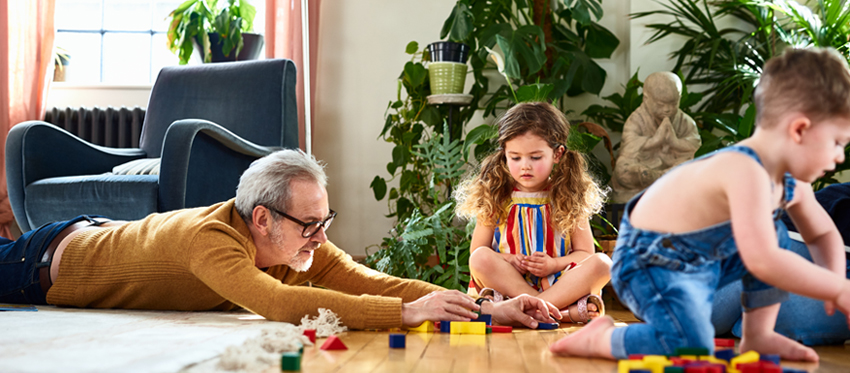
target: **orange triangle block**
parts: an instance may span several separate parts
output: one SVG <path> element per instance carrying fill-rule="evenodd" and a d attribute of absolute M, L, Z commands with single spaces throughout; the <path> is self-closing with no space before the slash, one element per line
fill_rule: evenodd
<path fill-rule="evenodd" d="M 323 344 L 320 348 L 322 350 L 347 350 L 347 348 L 343 342 L 336 336 L 330 336 Z"/>

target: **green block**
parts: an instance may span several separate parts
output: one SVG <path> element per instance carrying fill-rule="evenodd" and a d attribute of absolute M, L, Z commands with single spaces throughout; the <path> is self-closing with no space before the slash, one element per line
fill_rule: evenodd
<path fill-rule="evenodd" d="M 287 352 L 282 354 L 281 361 L 281 370 L 288 371 L 301 371 L 301 361 L 302 355 L 297 352 Z"/>
<path fill-rule="evenodd" d="M 679 356 L 686 355 L 693 355 L 698 356 L 705 355 L 709 355 L 709 351 L 707 348 L 695 347 L 680 347 L 675 349 L 675 355 Z"/>
<path fill-rule="evenodd" d="M 492 333 L 492 329 L 490 328 L 486 328 L 485 334 L 486 332 L 486 334 L 490 334 Z"/>
<path fill-rule="evenodd" d="M 684 367 L 672 366 L 668 366 L 664 368 L 664 373 L 684 373 Z"/>

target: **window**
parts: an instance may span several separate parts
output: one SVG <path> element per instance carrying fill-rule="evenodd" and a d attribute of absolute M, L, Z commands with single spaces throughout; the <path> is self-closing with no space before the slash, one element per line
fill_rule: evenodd
<path fill-rule="evenodd" d="M 55 21 L 56 32 L 55 45 L 70 54 L 70 64 L 66 73 L 66 81 L 79 84 L 105 83 L 134 85 L 152 83 L 162 67 L 178 64 L 178 57 L 167 48 L 166 35 L 168 27 L 167 15 L 185 0 L 56 0 Z M 264 0 L 250 2 L 258 9 L 253 30 L 262 30 L 264 26 Z"/>

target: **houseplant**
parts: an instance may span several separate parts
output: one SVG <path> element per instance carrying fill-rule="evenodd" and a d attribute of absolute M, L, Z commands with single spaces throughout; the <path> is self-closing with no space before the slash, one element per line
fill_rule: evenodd
<path fill-rule="evenodd" d="M 263 44 L 262 35 L 250 33 L 253 29 L 253 21 L 257 10 L 245 0 L 227 0 L 227 5 L 219 8 L 219 0 L 187 0 L 169 14 L 171 20 L 167 36 L 169 49 L 178 55 L 181 64 L 186 64 L 190 58 L 193 50 L 197 48 L 204 62 L 232 61 L 256 58 Z"/>

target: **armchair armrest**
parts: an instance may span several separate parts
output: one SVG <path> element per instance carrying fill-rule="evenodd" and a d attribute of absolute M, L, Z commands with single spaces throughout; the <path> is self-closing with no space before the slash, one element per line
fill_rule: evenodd
<path fill-rule="evenodd" d="M 137 159 L 146 157 L 146 153 L 140 149 L 124 149 L 103 147 L 88 142 L 52 124 L 40 121 L 27 121 L 16 125 L 10 131 L 7 137 L 5 154 L 8 191 L 13 212 L 16 217 L 26 217 L 24 205 L 26 186 L 38 180 L 55 177 L 95 174 L 110 172 L 114 166 Z M 28 231 L 31 227 L 21 226 L 24 231 Z M 25 219 L 18 218 L 19 225 Z"/>
<path fill-rule="evenodd" d="M 160 168 L 159 191 L 159 211 L 169 211 L 184 208 L 206 206 L 233 198 L 242 172 L 255 160 L 281 148 L 259 146 L 236 135 L 218 124 L 203 119 L 186 119 L 176 121 L 169 126 L 164 138 Z"/>

